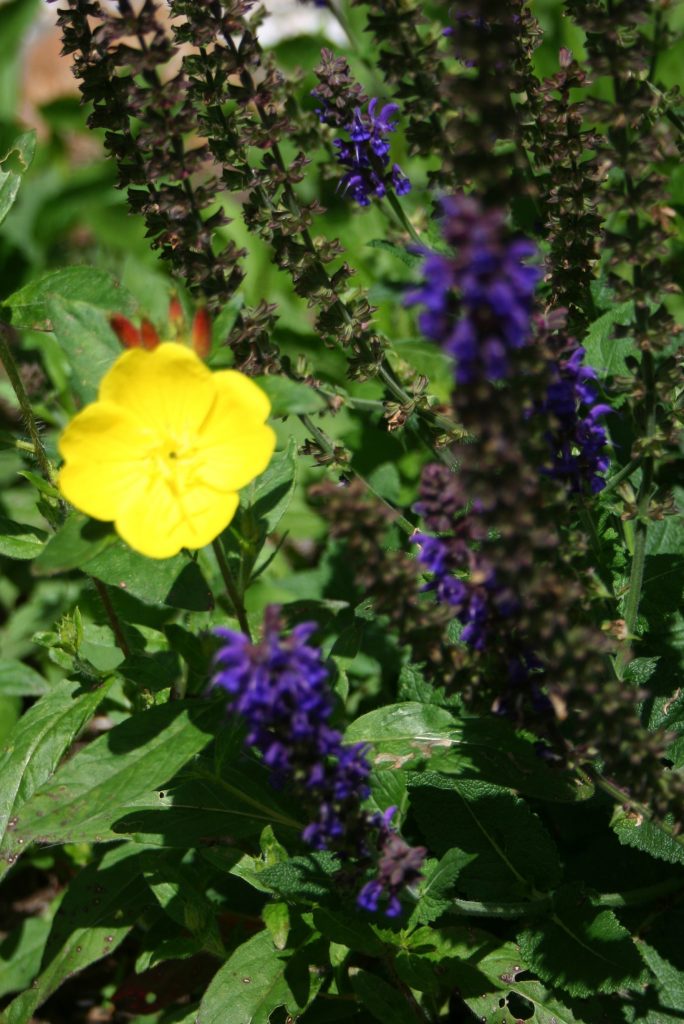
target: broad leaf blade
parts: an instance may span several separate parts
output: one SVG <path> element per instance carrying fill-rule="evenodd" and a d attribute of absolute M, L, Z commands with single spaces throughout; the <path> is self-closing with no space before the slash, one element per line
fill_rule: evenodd
<path fill-rule="evenodd" d="M 230 1024 L 268 1024 L 272 1013 L 279 1007 L 284 1006 L 293 1017 L 310 1002 L 310 990 L 294 995 L 286 977 L 288 959 L 276 949 L 268 931 L 261 931 L 238 948 L 215 976 L 202 999 L 196 1019 L 196 1024 L 225 1024 L 229 1015 Z"/>
<path fill-rule="evenodd" d="M 111 684 L 111 680 L 92 690 L 83 690 L 79 683 L 66 679 L 55 686 L 26 712 L 14 730 L 0 762 L 0 776 L 3 782 L 0 792 L 0 836 L 4 836 L 0 849 L 0 875 L 14 861 L 20 850 L 13 837 L 13 830 L 18 813 L 40 785 L 51 777 L 64 753 L 106 695 Z M 9 833 L 5 831 L 10 822 L 13 826 Z"/>
<path fill-rule="evenodd" d="M 110 827 L 136 798 L 151 791 L 171 778 L 208 743 L 219 724 L 215 707 L 209 702 L 184 702 L 178 701 L 137 714 L 87 746 L 62 767 L 52 780 L 38 790 L 23 808 L 16 826 L 6 837 L 7 856 L 13 856 L 32 841 L 57 843 L 72 842 L 102 842 L 120 838 Z"/>

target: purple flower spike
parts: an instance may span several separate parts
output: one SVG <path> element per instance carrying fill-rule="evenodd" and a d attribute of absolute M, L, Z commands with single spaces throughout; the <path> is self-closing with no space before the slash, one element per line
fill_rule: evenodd
<path fill-rule="evenodd" d="M 380 815 L 362 811 L 360 805 L 371 793 L 368 784 L 370 769 L 364 744 L 342 744 L 342 734 L 328 725 L 333 709 L 328 672 L 320 649 L 307 643 L 318 625 L 304 622 L 284 636 L 278 607 L 269 607 L 266 612 L 262 642 L 253 645 L 244 634 L 221 627 L 215 631 L 224 642 L 215 659 L 217 670 L 212 684 L 225 690 L 231 699 L 231 709 L 241 715 L 247 724 L 246 744 L 260 750 L 274 785 L 292 784 L 305 805 L 313 810 L 313 818 L 301 833 L 304 841 L 316 850 L 332 849 L 367 863 L 378 859 L 379 871 L 371 896 L 359 896 L 359 906 L 374 910 L 383 895 L 389 899 L 385 913 L 393 917 L 401 912 L 399 893 L 404 885 L 418 877 L 425 850 L 408 846 L 390 826 L 395 807 Z M 390 865 L 390 853 L 402 863 Z"/>
<path fill-rule="evenodd" d="M 419 318 L 420 329 L 430 338 L 440 343 L 456 360 L 456 383 L 466 385 L 481 379 L 498 380 L 506 378 L 510 371 L 510 353 L 528 344 L 531 337 L 531 320 L 535 288 L 541 276 L 541 268 L 526 261 L 536 255 L 536 248 L 527 239 L 507 239 L 503 214 L 499 211 L 484 211 L 476 200 L 461 195 L 444 201 L 443 234 L 453 248 L 453 256 L 425 251 L 424 284 L 407 296 L 406 303 L 425 307 Z"/>
<path fill-rule="evenodd" d="M 571 348 L 569 356 L 562 357 L 550 367 L 551 380 L 545 401 L 539 411 L 547 416 L 551 424 L 546 436 L 551 450 L 551 466 L 546 470 L 550 476 L 566 482 L 572 492 L 579 493 L 587 490 L 591 493 L 599 493 L 605 486 L 603 475 L 610 465 L 606 450 L 608 442 L 606 430 L 599 420 L 614 411 L 610 406 L 598 401 L 595 370 L 583 364 L 585 350 L 578 346 Z"/>

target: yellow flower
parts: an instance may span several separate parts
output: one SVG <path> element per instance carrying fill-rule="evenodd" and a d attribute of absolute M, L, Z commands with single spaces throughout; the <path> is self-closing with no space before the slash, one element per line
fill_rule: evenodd
<path fill-rule="evenodd" d="M 114 522 L 117 532 L 130 547 L 151 558 L 167 558 L 184 548 L 198 549 L 213 540 L 231 522 L 239 503 L 237 491 L 266 469 L 275 447 L 275 433 L 265 422 L 271 408 L 267 396 L 252 380 L 235 370 L 210 371 L 193 351 L 176 342 L 164 342 L 152 351 L 130 349 L 121 355 L 101 380 L 98 399 L 76 415 L 60 437 L 59 450 L 64 462 L 59 474 L 59 486 L 68 502 L 95 519 Z"/>

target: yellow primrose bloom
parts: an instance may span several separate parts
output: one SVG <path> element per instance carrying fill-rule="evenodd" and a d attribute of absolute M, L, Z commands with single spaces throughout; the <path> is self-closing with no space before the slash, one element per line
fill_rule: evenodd
<path fill-rule="evenodd" d="M 64 497 L 78 509 L 98 520 L 113 521 L 117 532 L 130 547 L 151 558 L 170 558 L 183 548 L 198 549 L 216 538 L 233 518 L 239 502 L 237 492 L 265 469 L 274 451 L 275 433 L 265 422 L 271 408 L 266 394 L 249 378 L 234 370 L 210 371 L 192 350 L 176 342 L 164 342 L 151 352 L 137 347 L 124 352 L 102 378 L 97 399 L 76 415 L 61 435 L 58 447 L 64 463 L 59 473 L 59 486 Z"/>

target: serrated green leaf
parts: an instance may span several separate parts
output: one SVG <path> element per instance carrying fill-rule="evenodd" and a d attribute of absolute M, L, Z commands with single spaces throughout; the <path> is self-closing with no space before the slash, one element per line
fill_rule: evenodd
<path fill-rule="evenodd" d="M 628 373 L 628 368 L 625 362 L 625 356 L 637 354 L 632 338 L 614 338 L 614 329 L 616 325 L 627 325 L 634 321 L 634 302 L 630 300 L 614 306 L 591 324 L 582 345 L 586 348 L 586 363 L 594 368 L 600 378 Z"/>
<path fill-rule="evenodd" d="M 36 144 L 36 132 L 32 130 L 22 134 L 17 137 L 10 148 L 0 159 L 0 225 L 6 217 L 14 203 L 22 181 L 23 176 L 32 162 L 34 156 Z"/>
<path fill-rule="evenodd" d="M 555 845 L 541 823 L 524 802 L 506 790 L 480 781 L 448 778 L 427 772 L 414 778 L 410 785 L 411 806 L 431 849 L 441 856 L 454 847 L 475 857 L 461 871 L 458 878 L 458 890 L 473 899 L 482 901 L 524 898 L 531 890 L 544 891 L 554 888 L 560 879 L 560 863 Z"/>
<path fill-rule="evenodd" d="M 607 909 L 598 910 L 588 905 L 580 893 L 567 889 L 556 895 L 553 913 L 548 917 L 539 919 L 535 926 L 520 933 L 517 938 L 523 960 L 542 980 L 574 996 L 587 997 L 597 992 L 610 993 L 621 989 L 640 988 L 643 981 L 643 966 L 629 932 L 622 926 L 613 912 Z"/>
<path fill-rule="evenodd" d="M 0 794 L 0 872 L 2 876 L 21 850 L 12 837 L 18 813 L 41 785 L 50 778 L 74 738 L 89 719 L 112 685 L 110 680 L 91 690 L 84 690 L 78 682 L 66 680 L 55 685 L 25 713 L 10 736 L 6 747 L 0 758 L 0 776 L 3 781 Z"/>
<path fill-rule="evenodd" d="M 442 707 L 414 702 L 407 702 L 383 707 L 362 716 L 348 727 L 345 738 L 347 742 L 366 742 L 373 748 L 372 760 L 376 770 L 419 769 L 428 762 L 431 769 L 463 778 L 478 778 L 515 789 L 524 794 L 548 800 L 572 802 L 590 797 L 594 789 L 568 772 L 549 765 L 539 757 L 534 736 L 517 733 L 509 722 L 495 718 L 457 717 Z"/>
<path fill-rule="evenodd" d="M 256 376 L 255 381 L 269 397 L 272 407 L 271 416 L 275 418 L 285 417 L 289 415 L 308 414 L 319 412 L 327 407 L 327 403 L 324 397 L 307 384 L 281 375 Z"/>
<path fill-rule="evenodd" d="M 664 1007 L 682 1012 L 684 1008 L 684 971 L 679 969 L 667 960 L 652 946 L 645 942 L 641 941 L 636 944 L 640 955 L 657 979 L 660 1001 Z"/>
<path fill-rule="evenodd" d="M 209 702 L 178 701 L 151 709 L 133 716 L 82 749 L 23 805 L 14 829 L 5 835 L 6 856 L 14 857 L 31 842 L 102 842 L 120 838 L 110 827 L 134 801 L 167 781 L 207 744 L 220 724 L 215 707 Z"/>
<path fill-rule="evenodd" d="M 21 560 L 33 559 L 39 555 L 44 545 L 47 535 L 44 531 L 32 526 L 15 522 L 5 517 L 0 515 L 0 556 Z"/>
<path fill-rule="evenodd" d="M 226 1024 L 226 1014 L 229 1007 L 230 1024 L 268 1024 L 272 1013 L 279 1007 L 284 1006 L 293 1017 L 308 1004 L 311 994 L 310 985 L 304 991 L 295 993 L 290 986 L 289 961 L 286 955 L 275 949 L 269 932 L 265 930 L 255 935 L 237 949 L 215 975 L 202 1000 L 196 1018 L 196 1024 Z"/>
<path fill-rule="evenodd" d="M 31 987 L 8 1006 L 2 1017 L 3 1024 L 28 1024 L 36 1009 L 67 979 L 90 964 L 112 953 L 120 944 L 151 901 L 142 876 L 145 854 L 124 845 L 106 852 L 99 863 L 89 865 L 73 879 L 53 921 L 43 959 L 41 972 Z"/>
<path fill-rule="evenodd" d="M 640 819 L 621 809 L 616 809 L 612 818 L 611 825 L 621 844 L 633 847 L 656 858 L 672 863 L 684 864 L 684 844 L 681 840 L 681 835 L 677 838 L 670 835 L 655 823 L 644 819 Z"/>
<path fill-rule="evenodd" d="M 53 333 L 69 364 L 71 371 L 71 387 L 83 404 L 96 399 L 101 379 L 122 352 L 121 346 L 111 327 L 105 310 L 86 302 L 70 300 L 49 295 L 45 302 Z"/>
<path fill-rule="evenodd" d="M 444 987 L 456 988 L 477 1019 L 488 1024 L 519 1024 L 520 1018 L 509 1003 L 511 997 L 527 999 L 534 1008 L 533 1024 L 593 1024 L 593 1020 L 581 1019 L 554 994 L 537 981 L 523 980 L 528 966 L 522 960 L 519 948 L 511 942 L 503 942 L 490 932 L 470 926 L 442 928 L 419 928 L 409 938 L 409 952 L 400 952 L 395 961 L 398 974 L 409 985 L 421 991 L 435 992 Z"/>
<path fill-rule="evenodd" d="M 463 869 L 475 858 L 476 854 L 467 853 L 458 849 L 452 849 L 447 851 L 439 861 L 434 860 L 424 865 L 416 906 L 411 915 L 410 924 L 427 924 L 437 919 L 450 908 L 454 884 Z"/>
<path fill-rule="evenodd" d="M 285 899 L 307 902 L 315 902 L 331 894 L 334 890 L 334 876 L 341 866 L 338 859 L 332 852 L 322 851 L 302 856 L 297 856 L 266 868 L 260 872 L 259 880 L 272 891 Z"/>
<path fill-rule="evenodd" d="M 432 753 L 434 747 L 450 745 L 455 722 L 453 717 L 448 711 L 433 705 L 426 705 L 416 702 L 407 702 L 383 707 L 367 713 L 354 721 L 346 730 L 345 743 L 363 742 L 372 744 L 374 751 L 373 761 L 376 767 L 389 762 L 396 755 L 402 767 L 411 761 L 422 762 Z"/>

